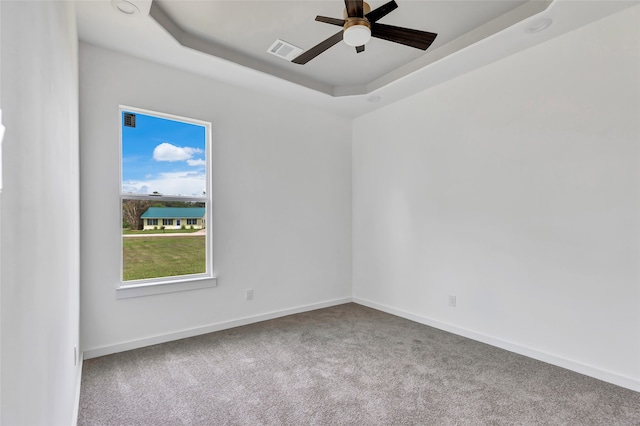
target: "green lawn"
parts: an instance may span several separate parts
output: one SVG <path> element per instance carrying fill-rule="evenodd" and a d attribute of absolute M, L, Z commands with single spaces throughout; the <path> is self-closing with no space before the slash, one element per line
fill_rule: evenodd
<path fill-rule="evenodd" d="M 125 281 L 132 280 L 193 274 L 206 272 L 206 249 L 205 245 L 206 237 L 202 236 L 156 237 L 149 237 L 123 238 L 123 261 L 124 266 L 123 277 Z"/>
<path fill-rule="evenodd" d="M 127 228 L 122 230 L 124 235 L 134 234 L 139 235 L 143 235 L 169 233 L 193 233 L 198 231 L 201 229 L 171 229 L 159 230 L 161 229 L 153 230 L 139 230 L 133 231 Z"/>

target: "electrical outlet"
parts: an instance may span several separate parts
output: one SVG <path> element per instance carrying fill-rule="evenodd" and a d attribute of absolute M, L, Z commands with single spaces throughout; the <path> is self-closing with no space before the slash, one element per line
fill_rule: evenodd
<path fill-rule="evenodd" d="M 253 300 L 253 289 L 250 289 L 246 290 L 246 300 L 248 301 Z"/>
<path fill-rule="evenodd" d="M 456 296 L 454 295 L 449 295 L 449 303 L 448 303 L 450 307 L 456 307 Z"/>

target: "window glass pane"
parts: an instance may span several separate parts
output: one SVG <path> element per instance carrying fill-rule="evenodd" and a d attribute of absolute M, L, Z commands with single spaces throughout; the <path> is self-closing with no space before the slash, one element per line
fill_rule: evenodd
<path fill-rule="evenodd" d="M 206 189 L 206 130 L 205 126 L 142 114 L 136 112 L 122 111 L 122 194 L 153 194 L 191 196 L 204 196 Z"/>
<path fill-rule="evenodd" d="M 123 241 L 123 281 L 177 276 L 206 273 L 206 207 L 204 202 L 165 201 L 124 199 L 122 203 L 123 227 L 122 235 Z"/>

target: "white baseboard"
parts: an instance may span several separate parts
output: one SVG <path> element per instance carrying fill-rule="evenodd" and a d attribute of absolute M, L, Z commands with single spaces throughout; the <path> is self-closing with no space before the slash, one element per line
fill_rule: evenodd
<path fill-rule="evenodd" d="M 420 323 L 432 327 L 497 347 L 554 365 L 635 391 L 640 392 L 640 380 L 581 363 L 539 350 L 443 322 L 425 317 L 402 310 L 356 297 L 348 297 L 339 299 L 272 312 L 175 332 L 86 350 L 83 353 L 83 358 L 88 359 L 157 344 L 247 325 L 285 316 L 352 302 Z M 79 402 L 80 382 L 78 384 L 77 405 Z"/>
<path fill-rule="evenodd" d="M 83 353 L 84 359 L 89 359 L 148 346 L 219 331 L 246 325 L 290 315 L 348 303 L 353 301 L 351 297 L 338 299 L 276 311 L 238 319 L 180 331 L 125 342 L 96 348 L 86 349 Z"/>
<path fill-rule="evenodd" d="M 625 376 L 558 356 L 532 348 L 491 336 L 425 317 L 353 296 L 353 302 L 365 306 L 407 319 L 445 331 L 497 347 L 582 374 L 632 390 L 640 392 L 640 379 Z"/>
<path fill-rule="evenodd" d="M 77 372 L 77 379 L 76 388 L 75 403 L 72 422 L 71 425 L 77 425 L 80 405 L 81 385 L 82 378 L 83 358 L 83 353 L 80 353 L 79 360 L 79 364 Z"/>

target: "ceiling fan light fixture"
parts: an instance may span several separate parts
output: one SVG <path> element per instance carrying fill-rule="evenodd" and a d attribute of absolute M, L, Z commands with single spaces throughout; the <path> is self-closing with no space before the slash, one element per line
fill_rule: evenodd
<path fill-rule="evenodd" d="M 370 24 L 364 19 L 355 19 L 347 22 L 344 27 L 343 37 L 343 41 L 348 45 L 353 47 L 362 46 L 369 42 L 371 38 L 371 33 Z"/>

